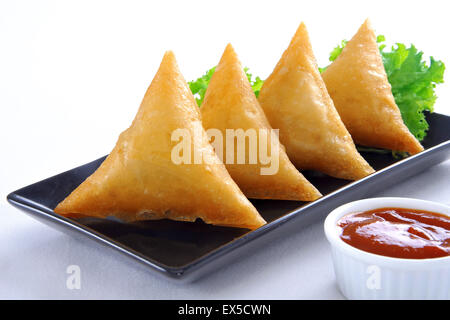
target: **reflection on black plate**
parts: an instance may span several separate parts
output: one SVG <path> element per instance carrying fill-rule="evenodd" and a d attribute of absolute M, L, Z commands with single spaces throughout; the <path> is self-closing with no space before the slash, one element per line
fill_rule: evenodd
<path fill-rule="evenodd" d="M 18 190 L 8 195 L 8 201 L 37 219 L 65 232 L 86 235 L 135 258 L 163 274 L 175 279 L 192 280 L 220 267 L 234 258 L 253 248 L 260 247 L 264 242 L 286 233 L 298 230 L 324 218 L 331 209 L 346 202 L 366 197 L 384 188 L 447 159 L 450 154 L 450 117 L 438 114 L 430 114 L 427 119 L 430 124 L 430 130 L 423 144 L 426 150 L 417 155 L 401 160 L 395 159 L 389 154 L 361 153 L 364 157 L 377 172 L 365 178 L 355 182 L 337 179 L 315 172 L 304 172 L 305 177 L 320 190 L 324 197 L 310 203 L 290 201 L 251 200 L 268 224 L 252 232 L 242 229 L 212 226 L 199 221 L 194 223 L 163 220 L 132 223 L 124 223 L 111 219 L 102 219 L 86 218 L 75 220 L 67 219 L 53 213 L 53 208 L 61 201 L 100 165 L 105 157 Z"/>

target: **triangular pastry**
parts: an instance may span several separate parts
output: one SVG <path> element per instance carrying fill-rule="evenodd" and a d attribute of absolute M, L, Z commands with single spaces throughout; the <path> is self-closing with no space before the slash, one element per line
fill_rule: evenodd
<path fill-rule="evenodd" d="M 332 176 L 343 179 L 356 180 L 366 176 L 374 171 L 371 167 L 357 151 L 352 139 L 341 120 L 328 93 L 318 70 L 305 25 L 302 23 L 272 73 L 264 83 L 258 99 L 272 127 L 280 129 L 280 141 L 285 146 L 288 156 L 297 168 L 317 170 Z"/>
<path fill-rule="evenodd" d="M 326 70 L 322 75 L 330 95 L 344 123 L 356 143 L 366 146 L 377 147 L 400 151 L 406 151 L 412 154 L 422 151 L 423 147 L 410 132 L 404 123 L 399 109 L 395 102 L 376 40 L 376 36 L 367 19 L 352 39 L 348 42 L 339 56 Z"/>
<path fill-rule="evenodd" d="M 202 122 L 205 129 L 219 129 L 223 137 L 231 130 L 241 130 L 248 133 L 248 136 L 254 139 L 254 145 L 248 140 L 236 140 L 236 144 L 228 146 L 234 154 L 237 149 L 237 142 L 242 144 L 241 152 L 245 151 L 245 163 L 228 163 L 224 157 L 225 166 L 233 179 L 248 198 L 268 199 L 312 201 L 320 197 L 320 193 L 313 185 L 309 183 L 290 161 L 284 149 L 280 144 L 276 134 L 270 140 L 264 137 L 270 137 L 271 127 L 253 92 L 250 84 L 233 47 L 229 44 L 226 48 L 207 89 L 204 101 L 201 107 Z M 259 146 L 260 142 L 266 145 L 267 155 L 273 155 L 273 171 L 268 174 L 262 174 L 262 168 L 268 168 L 269 164 L 262 162 L 258 152 L 263 152 Z M 227 144 L 222 144 L 221 154 L 226 156 Z M 250 163 L 251 152 L 254 157 L 253 163 Z"/>
<path fill-rule="evenodd" d="M 173 53 L 167 51 L 156 75 L 147 91 L 131 127 L 122 133 L 114 149 L 98 169 L 55 208 L 55 212 L 67 216 L 89 216 L 100 217 L 115 216 L 123 220 L 128 221 L 169 218 L 174 220 L 193 221 L 199 218 L 210 224 L 255 229 L 265 224 L 264 220 L 234 182 L 216 155 L 201 124 L 200 113 L 191 92 L 179 70 Z M 196 164 L 179 163 L 173 160 L 173 150 L 179 141 L 173 139 L 173 132 L 180 129 L 194 138 L 187 144 L 192 147 L 193 154 L 197 151 L 210 160 Z"/>

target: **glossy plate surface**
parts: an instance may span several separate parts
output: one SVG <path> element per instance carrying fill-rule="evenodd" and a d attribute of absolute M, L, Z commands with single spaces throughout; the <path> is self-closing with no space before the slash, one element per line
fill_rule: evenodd
<path fill-rule="evenodd" d="M 87 218 L 75 220 L 65 218 L 53 213 L 54 207 L 91 174 L 96 170 L 105 157 L 23 188 L 8 195 L 9 202 L 33 217 L 64 232 L 76 235 L 84 235 L 108 245 L 149 266 L 152 270 L 174 279 L 191 281 L 230 262 L 234 258 L 262 246 L 264 242 L 272 239 L 287 232 L 296 232 L 300 229 L 325 218 L 330 211 L 343 203 L 367 197 L 389 186 L 443 161 L 450 157 L 450 117 L 438 114 L 430 114 L 427 118 L 430 125 L 430 130 L 423 144 L 426 150 L 414 156 L 401 160 L 395 159 L 389 154 L 361 153 L 377 172 L 356 182 L 337 179 L 315 172 L 304 172 L 305 177 L 320 190 L 324 197 L 309 203 L 289 201 L 251 200 L 268 224 L 252 232 L 242 229 L 211 226 L 198 221 L 194 223 L 164 220 L 133 223 L 124 223 L 108 219 L 99 219 Z"/>

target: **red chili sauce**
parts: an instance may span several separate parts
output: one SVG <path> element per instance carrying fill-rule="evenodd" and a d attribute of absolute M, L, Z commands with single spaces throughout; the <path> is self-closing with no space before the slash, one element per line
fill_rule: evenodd
<path fill-rule="evenodd" d="M 342 217 L 338 222 L 338 226 L 342 228 L 341 239 L 345 242 L 352 246 L 370 253 L 391 257 L 411 259 L 422 259 L 450 256 L 450 218 L 442 214 L 420 210 L 407 209 L 401 208 L 381 208 L 378 209 L 350 214 Z"/>

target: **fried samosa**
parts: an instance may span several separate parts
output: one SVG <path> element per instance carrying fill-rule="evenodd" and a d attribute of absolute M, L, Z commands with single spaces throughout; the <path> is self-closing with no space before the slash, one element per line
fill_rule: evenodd
<path fill-rule="evenodd" d="M 347 43 L 339 56 L 326 70 L 322 76 L 331 97 L 345 125 L 356 143 L 361 145 L 389 149 L 397 151 L 406 151 L 411 154 L 415 154 L 423 150 L 422 146 L 410 132 L 404 123 L 399 109 L 395 102 L 391 87 L 387 77 L 376 40 L 376 36 L 367 19 L 351 40 Z"/>
<path fill-rule="evenodd" d="M 261 199 L 297 200 L 302 201 L 313 201 L 321 196 L 320 192 L 302 176 L 290 161 L 284 149 L 279 143 L 277 135 L 270 136 L 271 127 L 260 106 L 233 47 L 229 44 L 226 48 L 213 76 L 206 92 L 204 101 L 201 107 L 202 122 L 205 129 L 219 129 L 223 138 L 231 130 L 241 130 L 248 133 L 248 139 L 254 139 L 254 141 L 238 140 L 231 146 L 227 144 L 222 144 L 221 154 L 225 156 L 227 152 L 232 152 L 231 156 L 234 157 L 237 150 L 244 151 L 245 163 L 238 163 L 234 159 L 231 164 L 224 160 L 227 169 L 231 176 L 247 197 Z M 264 144 L 263 149 L 267 150 L 263 156 L 270 155 L 273 161 L 270 165 L 274 170 L 268 174 L 263 174 L 262 168 L 269 169 L 269 165 L 260 159 L 262 149 L 259 144 Z M 243 144 L 239 150 L 237 143 Z M 250 163 L 252 156 L 254 160 Z"/>
<path fill-rule="evenodd" d="M 56 213 L 73 217 L 86 216 L 101 217 L 114 216 L 125 221 L 145 220 L 166 218 L 183 221 L 194 221 L 198 218 L 209 224 L 255 229 L 266 223 L 232 179 L 223 164 L 217 157 L 202 126 L 200 114 L 194 98 L 178 68 L 173 52 L 167 52 L 156 75 L 146 93 L 136 116 L 131 126 L 121 134 L 115 148 L 97 170 L 54 209 Z M 204 157 L 210 159 L 197 164 L 174 161 L 173 151 L 179 140 L 173 139 L 173 132 L 181 129 L 183 134 L 193 138 L 186 144 L 192 147 L 193 153 L 198 152 Z"/>
<path fill-rule="evenodd" d="M 317 170 L 334 177 L 351 180 L 356 180 L 364 177 L 375 171 L 371 167 L 358 152 L 351 137 L 340 118 L 327 91 L 319 72 L 305 25 L 301 23 L 289 46 L 282 56 L 272 73 L 264 83 L 261 89 L 258 99 L 272 127 L 280 129 L 280 141 L 286 148 L 287 154 L 296 167 L 302 170 Z"/>

